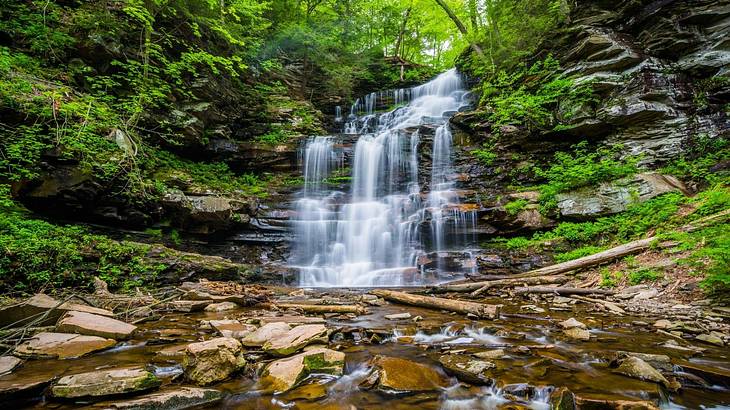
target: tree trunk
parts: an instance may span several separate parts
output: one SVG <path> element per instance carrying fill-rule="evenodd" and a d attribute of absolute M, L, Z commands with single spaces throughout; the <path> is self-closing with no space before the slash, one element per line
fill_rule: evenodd
<path fill-rule="evenodd" d="M 405 12 L 397 39 L 395 46 L 394 54 L 396 57 L 400 56 L 401 52 L 400 50 L 403 39 L 411 11 L 411 6 Z"/>
<path fill-rule="evenodd" d="M 337 313 L 344 314 L 348 313 L 363 314 L 367 313 L 367 309 L 361 306 L 355 305 L 320 305 L 304 304 L 282 303 L 278 303 L 274 305 L 281 309 L 293 309 L 300 310 L 306 313 L 313 313 L 317 314 L 324 313 Z"/>
<path fill-rule="evenodd" d="M 469 42 L 471 47 L 480 57 L 484 56 L 482 49 L 476 43 L 469 39 L 468 32 L 465 26 L 458 17 L 443 0 L 435 0 L 438 5 L 443 9 L 452 21 L 453 21 L 457 28 L 462 34 Z"/>
<path fill-rule="evenodd" d="M 371 293 L 390 301 L 403 304 L 427 308 L 440 309 L 465 314 L 473 314 L 481 318 L 498 318 L 501 306 L 495 305 L 489 305 L 480 303 L 426 296 L 411 294 L 403 292 L 386 290 L 375 290 L 369 293 Z"/>
<path fill-rule="evenodd" d="M 526 287 L 516 288 L 512 290 L 512 293 L 519 294 L 546 294 L 569 295 L 588 295 L 592 294 L 609 295 L 615 294 L 615 291 L 598 289 L 566 287 L 555 287 L 538 286 L 534 287 Z"/>
<path fill-rule="evenodd" d="M 479 291 L 474 293 L 475 296 L 481 293 L 492 287 L 501 286 L 537 285 L 561 283 L 567 282 L 569 279 L 563 276 L 552 276 L 550 277 L 535 277 L 522 279 L 518 278 L 489 281 L 452 284 L 446 284 L 438 286 L 435 290 L 439 292 L 466 292 Z"/>

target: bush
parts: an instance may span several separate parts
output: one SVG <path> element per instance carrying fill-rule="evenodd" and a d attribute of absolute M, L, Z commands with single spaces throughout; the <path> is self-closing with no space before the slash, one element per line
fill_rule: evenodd
<path fill-rule="evenodd" d="M 629 284 L 633 285 L 637 285 L 646 282 L 654 282 L 662 278 L 663 274 L 653 269 L 647 268 L 642 268 L 637 270 L 636 270 L 629 273 L 628 278 Z"/>

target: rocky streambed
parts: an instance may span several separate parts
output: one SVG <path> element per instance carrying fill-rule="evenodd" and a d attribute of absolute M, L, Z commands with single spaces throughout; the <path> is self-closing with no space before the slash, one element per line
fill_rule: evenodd
<path fill-rule="evenodd" d="M 229 282 L 189 283 L 161 297 L 128 297 L 102 292 L 82 297 L 90 304 L 38 295 L 20 304 L 0 309 L 6 330 L 2 332 L 4 354 L 0 361 L 0 401 L 15 408 L 80 408 L 155 409 L 208 408 L 255 409 L 411 409 L 588 409 L 727 408 L 730 404 L 730 365 L 727 324 L 721 314 L 682 318 L 682 314 L 637 317 L 599 308 L 600 304 L 550 295 L 530 300 L 508 297 L 479 298 L 478 303 L 503 305 L 499 317 L 491 319 L 391 303 L 365 290 L 312 290 L 270 287 L 246 287 Z"/>

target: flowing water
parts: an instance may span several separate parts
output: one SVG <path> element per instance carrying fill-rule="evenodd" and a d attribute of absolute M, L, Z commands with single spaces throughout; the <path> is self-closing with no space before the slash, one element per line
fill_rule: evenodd
<path fill-rule="evenodd" d="M 442 269 L 428 273 L 418 266 L 418 258 L 431 252 L 436 255 L 465 246 L 469 241 L 469 229 L 474 223 L 474 214 L 459 207 L 452 163 L 452 132 L 447 120 L 455 113 L 468 105 L 468 96 L 458 71 L 449 70 L 428 83 L 417 87 L 369 94 L 353 103 L 342 133 L 356 140 L 353 157 L 346 159 L 337 137 L 313 137 L 308 140 L 302 154 L 305 186 L 296 205 L 295 231 L 296 237 L 291 264 L 299 270 L 300 286 L 331 287 L 335 286 L 358 287 L 419 285 L 440 280 Z M 336 170 L 342 171 L 347 159 L 350 165 L 351 183 L 348 191 L 331 189 L 327 179 Z M 430 178 L 420 178 L 419 169 L 426 156 L 431 159 Z M 430 155 L 425 155 L 424 133 L 432 135 Z M 376 108 L 388 104 L 393 108 L 388 111 L 376 112 Z M 339 106 L 335 113 L 341 118 Z"/>

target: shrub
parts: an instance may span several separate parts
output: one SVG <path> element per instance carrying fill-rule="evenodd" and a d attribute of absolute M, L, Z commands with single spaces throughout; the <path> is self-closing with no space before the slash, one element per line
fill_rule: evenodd
<path fill-rule="evenodd" d="M 646 282 L 654 282 L 662 278 L 663 274 L 653 269 L 647 268 L 643 268 L 636 270 L 629 273 L 628 278 L 629 284 L 634 285 Z"/>

